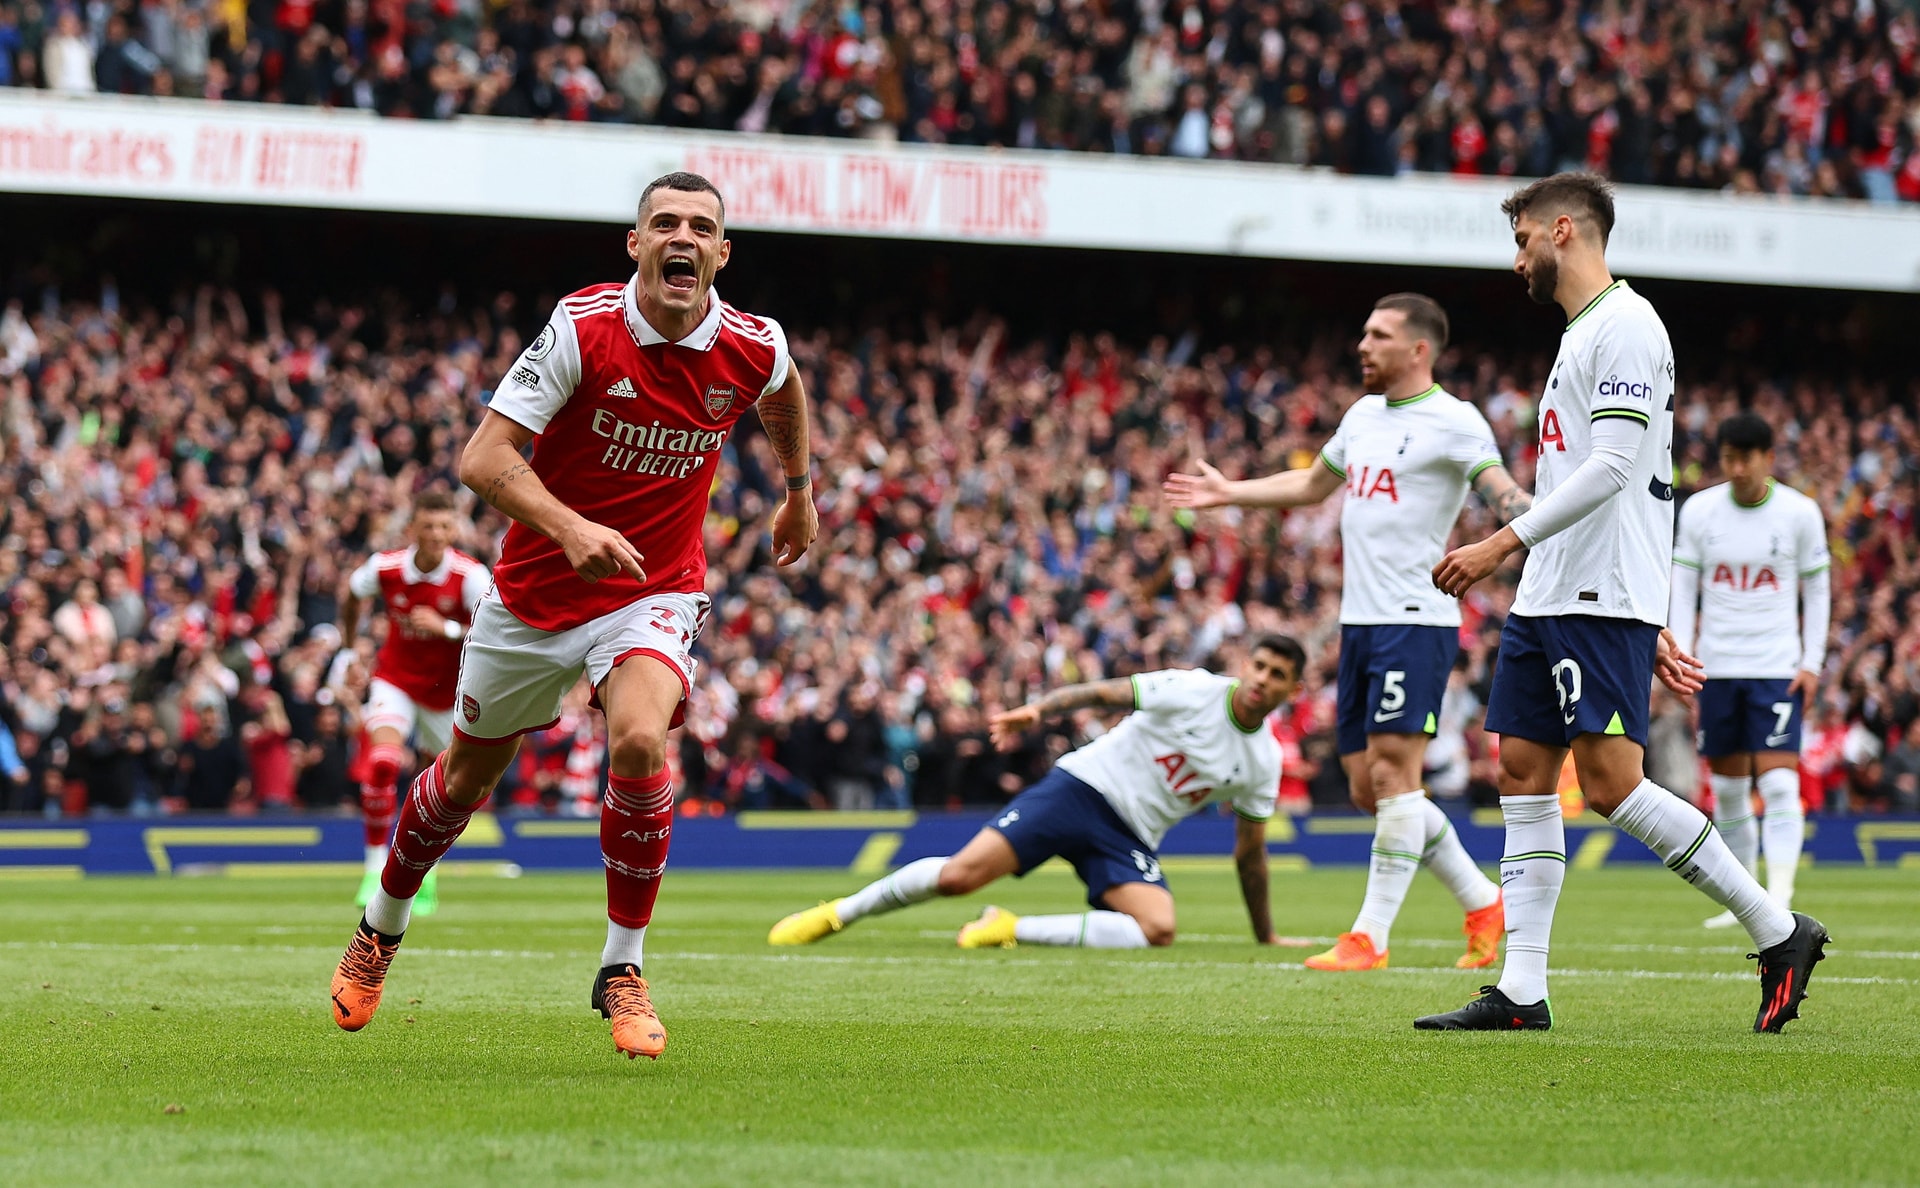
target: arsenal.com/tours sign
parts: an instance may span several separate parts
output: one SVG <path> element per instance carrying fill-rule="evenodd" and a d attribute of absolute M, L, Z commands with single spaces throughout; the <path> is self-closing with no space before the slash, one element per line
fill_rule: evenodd
<path fill-rule="evenodd" d="M 1363 180 L 1290 167 L 899 145 L 471 118 L 447 122 L 383 120 L 362 113 L 173 100 L 57 96 L 0 88 L 0 192 L 73 194 L 608 222 L 629 222 L 640 187 L 662 172 L 685 167 L 708 175 L 723 189 L 732 226 L 811 233 L 1491 268 L 1511 266 L 1511 237 L 1497 207 L 1508 183 L 1434 176 Z M 1622 274 L 1835 288 L 1920 291 L 1920 212 L 1845 202 L 1730 197 L 1650 189 L 1624 191 L 1611 256 Z"/>

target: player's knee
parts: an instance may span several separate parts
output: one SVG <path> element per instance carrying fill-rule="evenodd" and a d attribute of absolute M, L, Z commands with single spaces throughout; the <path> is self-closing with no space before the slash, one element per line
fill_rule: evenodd
<path fill-rule="evenodd" d="M 368 782 L 375 787 L 388 787 L 396 783 L 399 777 L 401 761 L 401 755 L 398 748 L 384 747 L 374 747 L 368 755 Z"/>
<path fill-rule="evenodd" d="M 1355 779 L 1349 782 L 1350 800 L 1357 809 L 1369 815 L 1375 814 L 1376 808 L 1376 796 L 1370 782 Z"/>
<path fill-rule="evenodd" d="M 1557 787 L 1557 772 L 1544 773 L 1533 769 L 1533 765 L 1524 765 L 1511 759 L 1503 752 L 1496 775 L 1496 787 L 1502 797 L 1545 795 L 1553 794 Z"/>
<path fill-rule="evenodd" d="M 955 859 L 949 859 L 940 870 L 936 883 L 936 889 L 939 895 L 949 897 L 965 895 L 977 890 L 988 881 L 984 876 L 984 872 L 972 864 Z"/>
<path fill-rule="evenodd" d="M 1150 947 L 1163 947 L 1171 945 L 1175 941 L 1176 929 L 1173 919 L 1136 919 Z"/>
<path fill-rule="evenodd" d="M 1635 777 L 1630 783 L 1609 777 L 1581 777 L 1581 791 L 1588 807 L 1603 817 L 1611 817 L 1613 813 L 1641 781 L 1635 772 Z"/>
<path fill-rule="evenodd" d="M 654 775 L 666 767 L 667 732 L 650 726 L 624 726 L 609 738 L 609 754 L 612 767 L 616 773 L 626 777 L 641 778 Z"/>

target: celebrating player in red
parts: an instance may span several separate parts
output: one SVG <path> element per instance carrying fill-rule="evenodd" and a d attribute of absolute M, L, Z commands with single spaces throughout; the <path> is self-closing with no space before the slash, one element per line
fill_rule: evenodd
<path fill-rule="evenodd" d="M 755 403 L 771 446 L 786 470 L 788 495 L 771 522 L 775 563 L 792 564 L 805 554 L 819 530 L 809 482 L 808 420 L 803 386 L 777 322 L 738 312 L 712 292 L 713 275 L 729 261 L 721 194 L 702 176 L 672 172 L 646 187 L 626 247 L 639 270 L 627 284 L 596 285 L 567 297 L 504 378 L 460 462 L 461 480 L 512 519 L 492 589 L 477 607 L 462 655 L 452 745 L 413 783 L 377 890 L 332 980 L 332 1006 L 339 1026 L 356 1031 L 371 1021 L 423 876 L 449 848 L 507 768 L 521 735 L 553 724 L 565 693 L 584 669 L 607 716 L 611 767 L 600 832 L 608 891 L 608 932 L 591 1004 L 610 1020 L 616 1049 L 657 1058 L 667 1041 L 641 973 L 643 943 L 667 857 L 673 806 L 664 750 L 693 677 L 691 647 L 708 613 L 702 528 L 721 447 L 741 414 Z"/>
<path fill-rule="evenodd" d="M 452 498 L 442 492 L 426 492 L 415 501 L 410 522 L 413 547 L 376 554 L 350 575 L 338 622 L 344 648 L 352 648 L 365 609 L 376 596 L 384 605 L 389 629 L 376 659 L 363 720 L 367 746 L 362 767 L 361 803 L 365 828 L 367 869 L 356 903 L 365 908 L 377 887 L 397 809 L 397 783 L 410 741 L 423 755 L 436 755 L 449 745 L 462 639 L 490 579 L 483 563 L 450 547 L 456 533 Z M 416 914 L 431 914 L 437 901 L 431 872 L 414 903 Z"/>

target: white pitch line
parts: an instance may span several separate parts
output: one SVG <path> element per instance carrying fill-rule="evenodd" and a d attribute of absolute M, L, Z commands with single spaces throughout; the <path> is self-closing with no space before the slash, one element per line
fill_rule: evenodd
<path fill-rule="evenodd" d="M 979 958 L 939 955 L 841 955 L 821 953 L 764 954 L 656 951 L 658 959 L 717 962 L 761 962 L 828 965 L 967 965 L 986 969 Z M 316 946 L 0 941 L 0 948 L 85 951 L 208 952 L 238 953 L 331 954 L 337 950 Z M 1252 961 L 1244 962 L 1168 959 L 1129 960 L 1120 958 L 1082 957 L 1077 964 L 1122 968 L 1135 972 L 1210 969 L 1263 972 L 1306 972 L 1301 963 Z M 1551 976 L 1583 978 L 1620 978 L 1691 981 L 1755 979 L 1752 971 L 1663 971 L 1632 969 L 1573 969 L 1552 967 Z M 550 960 L 579 960 L 588 954 L 506 949 L 456 949 L 421 947 L 407 952 L 420 957 Z M 1871 976 L 1867 977 L 1821 976 L 1818 981 L 1826 984 L 1915 986 L 1920 979 Z M 1450 966 L 1418 967 L 1401 966 L 1381 972 L 1406 975 L 1458 975 L 1464 972 Z M 993 965 L 1064 968 L 1057 962 L 1045 959 L 1003 957 Z"/>
<path fill-rule="evenodd" d="M 1596 944 L 1569 940 L 1556 942 L 1559 947 L 1589 952 L 1650 953 L 1685 955 L 1745 955 L 1753 946 L 1700 946 L 1637 944 Z M 1897 960 L 1920 961 L 1920 951 L 1861 950 L 1835 947 L 1834 951 L 1852 959 Z M 1179 943 L 1222 944 L 1247 944 L 1248 937 L 1238 934 L 1197 934 L 1181 932 L 1177 935 Z M 1449 949 L 1460 949 L 1460 941 L 1431 938 L 1401 938 L 1393 942 L 1394 947 L 1415 947 Z M 1284 939 L 1296 942 L 1332 945 L 1339 938 L 1331 936 L 1293 936 Z M 918 930 L 919 937 L 929 939 L 952 938 L 957 930 Z"/>

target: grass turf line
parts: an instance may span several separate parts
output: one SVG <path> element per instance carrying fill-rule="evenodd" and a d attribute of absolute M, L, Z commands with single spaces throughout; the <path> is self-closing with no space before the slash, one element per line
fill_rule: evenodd
<path fill-rule="evenodd" d="M 768 949 L 764 932 L 782 913 L 852 889 L 847 875 L 676 872 L 666 883 L 646 970 L 672 1041 L 658 1064 L 621 1060 L 586 1002 L 602 936 L 598 876 L 450 880 L 442 913 L 413 928 L 372 1027 L 350 1036 L 330 1024 L 326 980 L 353 923 L 352 886 L 319 880 L 110 879 L 18 885 L 26 904 L 0 948 L 0 1181 L 8 1184 L 493 1182 L 808 1183 L 1508 1183 L 1913 1182 L 1920 1170 L 1907 1130 L 1920 1111 L 1920 881 L 1912 870 L 1821 869 L 1803 878 L 1802 899 L 1840 938 L 1801 1020 L 1775 1038 L 1749 1032 L 1758 986 L 1725 936 L 1698 928 L 1712 905 L 1655 868 L 1573 873 L 1556 924 L 1555 964 L 1581 973 L 1555 982 L 1556 1030 L 1548 1035 L 1437 1035 L 1412 1032 L 1411 1017 L 1459 1004 L 1488 976 L 1448 970 L 1459 915 L 1431 880 L 1419 882 L 1395 931 L 1397 971 L 1335 976 L 1298 969 L 1301 951 L 1253 947 L 1230 875 L 1191 873 L 1178 880 L 1181 925 L 1196 940 L 1140 954 L 1043 949 L 963 953 L 927 931 L 959 927 L 988 897 L 1015 910 L 1074 910 L 1078 885 L 1049 871 L 962 903 L 937 903 L 875 919 L 803 951 Z M 1364 870 L 1276 874 L 1277 925 L 1286 933 L 1330 936 L 1349 925 Z"/>

